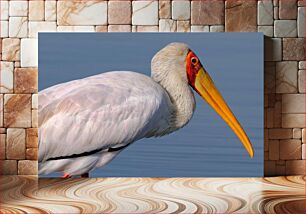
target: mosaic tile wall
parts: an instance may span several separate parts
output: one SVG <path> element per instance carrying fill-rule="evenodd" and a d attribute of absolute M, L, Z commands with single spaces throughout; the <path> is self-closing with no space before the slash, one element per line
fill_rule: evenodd
<path fill-rule="evenodd" d="M 37 86 L 38 82 L 37 57 L 37 32 L 225 32 L 262 32 L 267 36 L 265 40 L 265 176 L 280 175 L 305 174 L 306 151 L 305 106 L 305 71 L 306 67 L 304 54 L 305 46 L 304 42 L 305 32 L 305 1 L 289 0 L 190 0 L 165 0 L 159 1 L 137 0 L 111 0 L 107 1 L 97 0 L 48 0 L 44 1 L 36 0 L 14 0 L 10 1 L 0 0 L 1 13 L 0 18 L 0 56 L 1 60 L 0 95 L 0 174 L 6 174 L 33 175 L 37 174 L 37 154 L 38 150 L 37 133 Z"/>

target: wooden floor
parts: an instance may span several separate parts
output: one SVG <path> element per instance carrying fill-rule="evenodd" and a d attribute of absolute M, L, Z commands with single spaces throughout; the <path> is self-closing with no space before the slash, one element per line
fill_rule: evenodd
<path fill-rule="evenodd" d="M 37 177 L 25 176 L 4 176 L 0 178 L 1 197 L 1 212 L 6 213 L 14 212 L 39 213 L 49 212 L 54 213 L 140 213 L 148 212 L 151 213 L 172 213 L 176 212 L 187 213 L 278 213 L 284 214 L 287 213 L 300 214 L 305 213 L 305 177 L 301 176 L 265 178 L 87 178 L 53 179 L 37 179 Z"/>

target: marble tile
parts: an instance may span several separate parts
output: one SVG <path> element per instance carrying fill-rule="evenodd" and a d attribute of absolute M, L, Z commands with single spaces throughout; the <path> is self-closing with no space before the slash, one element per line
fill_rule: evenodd
<path fill-rule="evenodd" d="M 285 62 L 277 62 L 276 65 L 276 93 L 296 93 L 297 91 L 297 72 L 298 74 L 297 67 L 297 62 L 291 61 L 287 61 Z"/>
<path fill-rule="evenodd" d="M 56 7 L 57 1 L 53 0 L 49 0 L 45 1 L 45 20 L 48 21 L 56 21 L 57 14 L 56 13 Z"/>
<path fill-rule="evenodd" d="M 43 21 L 45 17 L 44 10 L 45 12 L 45 2 L 40 0 L 37 0 L 33 1 L 29 1 L 29 20 L 34 21 Z"/>
<path fill-rule="evenodd" d="M 0 82 L 0 93 L 12 93 L 13 91 L 13 75 L 14 67 L 13 62 L 7 62 L 1 61 L 0 66 L 1 75 Z"/>
<path fill-rule="evenodd" d="M 14 74 L 14 92 L 17 93 L 37 93 L 38 85 L 38 73 L 37 68 L 16 68 Z"/>
<path fill-rule="evenodd" d="M 33 94 L 32 97 L 32 109 L 38 109 L 38 94 Z"/>
<path fill-rule="evenodd" d="M 306 114 L 283 114 L 282 117 L 282 127 L 285 128 L 304 128 L 305 126 L 305 116 Z"/>
<path fill-rule="evenodd" d="M 0 19 L 1 21 L 6 20 L 6 22 L 9 18 L 9 2 L 4 0 L 3 1 L 1 0 L 0 3 Z"/>
<path fill-rule="evenodd" d="M 108 25 L 108 32 L 131 32 L 131 25 Z"/>
<path fill-rule="evenodd" d="M 306 143 L 306 128 L 303 128 L 302 131 L 302 143 Z"/>
<path fill-rule="evenodd" d="M 9 36 L 8 27 L 8 23 L 10 22 L 6 21 L 0 21 L 0 36 L 1 38 L 5 38 Z"/>
<path fill-rule="evenodd" d="M 37 175 L 38 169 L 38 162 L 33 160 L 20 160 L 22 161 L 18 161 L 18 175 Z"/>
<path fill-rule="evenodd" d="M 5 147 L 6 141 L 6 134 L 0 134 L 0 159 L 2 160 L 6 159 L 6 145 Z"/>
<path fill-rule="evenodd" d="M 270 140 L 269 143 L 269 160 L 279 160 L 280 156 L 279 158 L 279 140 Z"/>
<path fill-rule="evenodd" d="M 297 24 L 298 36 L 299 37 L 305 37 L 305 13 L 306 7 L 299 7 L 298 10 Z"/>
<path fill-rule="evenodd" d="M 210 27 L 210 32 L 224 32 L 224 30 L 225 30 L 223 25 L 213 25 L 211 26 Z"/>
<path fill-rule="evenodd" d="M 262 0 L 257 2 L 258 6 L 257 10 L 258 14 L 257 17 L 257 21 L 258 25 L 273 25 L 273 4 L 272 0 Z"/>
<path fill-rule="evenodd" d="M 188 21 L 177 21 L 177 32 L 190 32 L 190 22 Z"/>
<path fill-rule="evenodd" d="M 279 18 L 282 19 L 296 19 L 297 17 L 297 9 L 296 11 L 297 5 L 297 1 L 295 0 L 279 0 Z"/>
<path fill-rule="evenodd" d="M 225 12 L 225 31 L 230 32 L 234 31 L 245 32 L 256 32 L 257 30 L 257 19 L 255 14 L 257 14 L 257 1 L 255 0 L 250 0 L 246 1 L 242 0 L 228 0 L 226 1 Z"/>
<path fill-rule="evenodd" d="M 32 110 L 32 116 L 31 114 L 32 118 L 31 117 L 32 126 L 33 128 L 37 128 L 38 126 L 38 110 Z"/>
<path fill-rule="evenodd" d="M 27 129 L 26 130 L 26 147 L 29 148 L 38 148 L 38 129 L 36 128 L 29 128 Z"/>
<path fill-rule="evenodd" d="M 16 61 L 20 60 L 20 39 L 14 38 L 6 38 L 2 40 L 2 59 L 8 61 Z"/>
<path fill-rule="evenodd" d="M 301 159 L 301 140 L 293 139 L 289 139 L 291 140 L 280 140 L 280 159 L 283 160 L 297 160 Z"/>
<path fill-rule="evenodd" d="M 213 0 L 209 1 L 192 1 L 191 4 L 191 24 L 194 25 L 213 25 L 224 24 L 224 2 L 222 1 L 216 0 Z"/>
<path fill-rule="evenodd" d="M 305 160 L 306 158 L 306 144 L 302 144 L 302 159 Z"/>
<path fill-rule="evenodd" d="M 264 55 L 265 61 L 281 61 L 282 59 L 282 42 L 280 38 L 265 38 L 264 41 Z"/>
<path fill-rule="evenodd" d="M 264 92 L 265 94 L 270 93 L 275 93 L 275 82 L 276 84 L 275 75 L 275 62 L 265 62 L 264 65 Z"/>
<path fill-rule="evenodd" d="M 52 22 L 38 21 L 29 21 L 29 37 L 34 38 L 38 38 L 38 33 L 41 32 L 56 32 L 57 30 L 56 22 Z"/>
<path fill-rule="evenodd" d="M 274 36 L 277 37 L 296 37 L 297 35 L 297 24 L 296 20 L 275 20 L 274 23 Z"/>
<path fill-rule="evenodd" d="M 135 25 L 158 25 L 158 2 L 156 1 L 133 1 L 132 4 L 132 10 L 133 8 L 132 17 L 132 24 Z"/>
<path fill-rule="evenodd" d="M 306 79 L 305 74 L 305 70 L 299 70 L 298 73 L 298 92 L 300 93 L 304 93 L 306 92 L 305 87 L 305 77 Z"/>
<path fill-rule="evenodd" d="M 209 26 L 207 25 L 192 25 L 191 28 L 191 32 L 209 32 Z"/>
<path fill-rule="evenodd" d="M 283 38 L 283 60 L 295 60 L 300 61 L 305 59 L 304 56 L 304 48 L 305 50 L 304 38 Z"/>
<path fill-rule="evenodd" d="M 0 167 L 1 165 L 0 176 L 1 174 L 4 175 L 17 175 L 17 161 L 15 160 L 0 160 Z"/>
<path fill-rule="evenodd" d="M 107 2 L 105 1 L 92 0 L 84 1 L 73 1 L 59 0 L 57 3 L 57 24 L 60 25 L 68 25 L 66 26 L 73 25 L 107 25 Z"/>
<path fill-rule="evenodd" d="M 30 38 L 32 39 L 27 38 L 25 39 L 21 39 L 21 67 L 37 67 L 38 65 L 38 40 L 36 39 Z"/>
<path fill-rule="evenodd" d="M 171 17 L 171 1 L 159 1 L 159 19 L 170 19 Z"/>
<path fill-rule="evenodd" d="M 94 26 L 57 26 L 57 32 L 95 32 L 95 30 Z"/>
<path fill-rule="evenodd" d="M 0 94 L 0 127 L 4 126 L 3 125 L 3 110 L 4 112 L 3 103 L 3 94 Z"/>
<path fill-rule="evenodd" d="M 24 38 L 28 36 L 28 21 L 27 17 L 10 17 L 9 20 L 9 37 L 11 37 Z"/>
<path fill-rule="evenodd" d="M 118 24 L 122 25 L 127 24 L 131 24 L 131 1 L 109 1 L 108 6 L 108 24 Z"/>
<path fill-rule="evenodd" d="M 159 32 L 176 32 L 177 28 L 177 25 L 175 20 L 169 19 L 160 19 L 159 22 Z"/>
<path fill-rule="evenodd" d="M 306 113 L 305 102 L 305 94 L 283 94 L 282 97 L 282 113 Z"/>
<path fill-rule="evenodd" d="M 293 138 L 296 139 L 301 139 L 302 137 L 302 129 L 300 128 L 294 128 L 293 131 Z"/>
<path fill-rule="evenodd" d="M 273 37 L 273 33 L 274 29 L 273 31 L 273 26 L 258 26 L 258 32 L 262 32 L 265 36 L 269 37 Z"/>
<path fill-rule="evenodd" d="M 25 137 L 26 139 L 25 133 L 25 129 L 19 128 L 8 128 L 7 131 L 6 151 L 6 155 L 7 159 L 13 159 L 18 160 L 25 159 Z"/>
<path fill-rule="evenodd" d="M 189 20 L 190 18 L 190 2 L 188 1 L 181 1 L 175 0 L 173 1 L 172 2 L 172 19 L 177 20 Z"/>
<path fill-rule="evenodd" d="M 306 67 L 306 61 L 300 61 L 299 64 L 299 69 L 304 69 L 305 71 Z"/>
<path fill-rule="evenodd" d="M 28 14 L 28 1 L 24 1 L 20 0 L 21 1 L 10 1 L 9 4 L 9 16 L 27 16 Z"/>
<path fill-rule="evenodd" d="M 26 127 L 31 127 L 31 94 L 5 94 L 4 97 L 4 126 L 7 127 L 19 127 L 17 128 L 23 127 L 28 128 Z"/>
<path fill-rule="evenodd" d="M 271 139 L 291 139 L 292 137 L 292 129 L 278 128 L 273 128 L 268 130 L 268 138 Z"/>
<path fill-rule="evenodd" d="M 279 18 L 279 7 L 274 7 L 273 12 L 273 16 L 274 20 L 278 20 Z"/>
<path fill-rule="evenodd" d="M 139 32 L 157 32 L 159 31 L 159 27 L 157 26 L 137 26 L 136 31 Z"/>

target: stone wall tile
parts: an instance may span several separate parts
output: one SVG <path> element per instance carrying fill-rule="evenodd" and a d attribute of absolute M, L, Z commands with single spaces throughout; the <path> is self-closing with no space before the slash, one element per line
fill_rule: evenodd
<path fill-rule="evenodd" d="M 286 62 L 277 62 L 276 65 L 276 93 L 296 93 L 297 91 L 297 72 L 298 74 L 297 67 L 297 62 L 293 61 L 288 61 Z"/>
<path fill-rule="evenodd" d="M 279 160 L 279 141 L 277 140 L 269 140 L 269 160 Z"/>
<path fill-rule="evenodd" d="M 298 10 L 297 26 L 298 32 L 298 37 L 305 37 L 305 13 L 306 7 L 299 7 Z"/>
<path fill-rule="evenodd" d="M 37 160 L 38 158 L 38 148 L 29 148 L 27 149 L 26 150 L 26 159 L 29 160 Z"/>
<path fill-rule="evenodd" d="M 56 21 L 57 14 L 56 13 L 56 7 L 57 1 L 53 0 L 49 0 L 45 1 L 45 20 L 48 21 Z"/>
<path fill-rule="evenodd" d="M 304 45 L 304 38 L 283 38 L 283 60 L 295 60 L 299 61 L 300 60 L 304 60 L 304 52 L 305 48 Z"/>
<path fill-rule="evenodd" d="M 28 1 L 24 1 L 20 0 L 21 1 L 9 1 L 9 16 L 27 16 L 28 14 Z"/>
<path fill-rule="evenodd" d="M 264 55 L 265 61 L 281 61 L 282 59 L 282 42 L 280 38 L 265 38 L 264 41 Z"/>
<path fill-rule="evenodd" d="M 92 0 L 82 1 L 73 1 L 59 0 L 57 3 L 57 24 L 65 26 L 65 25 L 69 26 L 78 25 L 107 25 L 107 1 Z"/>
<path fill-rule="evenodd" d="M 299 70 L 298 75 L 298 89 L 299 93 L 305 93 L 305 83 L 306 85 L 305 80 L 305 70 Z"/>
<path fill-rule="evenodd" d="M 306 5 L 304 0 L 298 0 L 297 6 L 298 5 L 300 7 L 305 7 Z"/>
<path fill-rule="evenodd" d="M 246 1 L 242 0 L 227 0 L 226 2 L 225 13 L 225 31 L 230 32 L 234 31 L 249 32 L 256 32 L 257 30 L 257 1 L 255 0 L 250 0 Z"/>
<path fill-rule="evenodd" d="M 158 26 L 137 26 L 136 31 L 139 32 L 158 32 L 159 30 Z"/>
<path fill-rule="evenodd" d="M 25 159 L 25 149 L 26 147 L 25 142 L 26 138 L 25 133 L 25 129 L 17 128 L 8 128 L 7 131 L 6 151 L 6 158 L 9 159 L 13 159 L 20 160 Z"/>
<path fill-rule="evenodd" d="M 108 25 L 108 32 L 131 32 L 131 25 Z"/>
<path fill-rule="evenodd" d="M 32 126 L 33 128 L 37 128 L 38 126 L 38 110 L 32 110 Z"/>
<path fill-rule="evenodd" d="M 267 176 L 274 176 L 276 172 L 276 161 L 264 161 L 264 175 Z"/>
<path fill-rule="evenodd" d="M 305 174 L 305 165 L 306 161 L 304 160 L 288 160 L 290 161 L 286 161 L 286 175 L 298 175 Z"/>
<path fill-rule="evenodd" d="M 203 1 L 197 1 L 193 0 L 192 2 L 191 0 L 191 24 L 194 25 L 215 25 L 224 24 L 224 16 L 225 18 L 224 11 L 224 2 L 222 1 L 217 0 Z"/>
<path fill-rule="evenodd" d="M 0 72 L 1 70 L 0 77 L 0 93 L 12 93 L 13 91 L 13 76 L 14 66 L 13 62 L 7 62 L 1 61 L 0 64 Z"/>
<path fill-rule="evenodd" d="M 306 113 L 305 104 L 305 94 L 284 94 L 282 97 L 282 113 Z"/>
<path fill-rule="evenodd" d="M 29 24 L 29 37 L 34 38 L 38 38 L 38 33 L 41 32 L 56 32 L 57 30 L 56 22 L 55 21 L 51 22 L 41 21 L 30 21 Z"/>
<path fill-rule="evenodd" d="M 38 73 L 37 68 L 16 68 L 15 71 L 14 76 L 15 80 L 14 89 L 15 93 L 37 93 L 38 85 Z"/>
<path fill-rule="evenodd" d="M 299 69 L 306 69 L 306 61 L 300 61 L 299 64 Z"/>
<path fill-rule="evenodd" d="M 171 19 L 160 19 L 159 22 L 159 32 L 176 32 L 177 26 L 176 21 Z"/>
<path fill-rule="evenodd" d="M 293 131 L 293 138 L 296 139 L 301 139 L 302 137 L 302 129 L 300 128 L 294 128 Z"/>
<path fill-rule="evenodd" d="M 171 17 L 171 2 L 169 1 L 159 1 L 159 18 L 162 19 L 170 19 Z"/>
<path fill-rule="evenodd" d="M 281 106 L 282 108 L 281 103 L 281 101 L 277 101 L 275 102 L 274 113 L 274 128 L 279 128 L 283 125 L 281 125 L 282 123 L 282 119 Z"/>
<path fill-rule="evenodd" d="M 258 1 L 258 7 L 257 12 L 258 10 L 257 23 L 259 25 L 273 25 L 273 4 L 272 0 L 261 0 L 263 1 Z"/>
<path fill-rule="evenodd" d="M 109 1 L 108 4 L 108 24 L 122 24 L 120 25 L 127 24 L 131 24 L 131 1 Z"/>
<path fill-rule="evenodd" d="M 94 26 L 57 26 L 57 32 L 95 32 L 95 30 Z"/>
<path fill-rule="evenodd" d="M 301 159 L 301 155 L 302 151 L 301 150 L 301 141 L 296 139 L 291 139 L 289 140 L 280 140 L 280 159 L 283 160 L 299 160 Z"/>
<path fill-rule="evenodd" d="M 304 128 L 305 126 L 305 116 L 306 114 L 283 114 L 282 119 L 282 127 L 285 128 Z"/>
<path fill-rule="evenodd" d="M 190 25 L 189 21 L 177 21 L 177 32 L 190 32 Z"/>
<path fill-rule="evenodd" d="M 29 128 L 27 129 L 26 130 L 26 147 L 29 148 L 38 148 L 38 129 L 36 128 Z"/>
<path fill-rule="evenodd" d="M 15 160 L 0 160 L 0 166 L 1 170 L 0 171 L 0 175 L 17 175 L 17 161 Z"/>
<path fill-rule="evenodd" d="M 9 17 L 9 2 L 5 0 L 2 1 L 2 0 L 0 2 L 0 20 L 5 20 L 7 21 Z"/>
<path fill-rule="evenodd" d="M 12 37 L 23 38 L 27 37 L 28 33 L 28 18 L 26 17 L 10 17 L 9 20 L 9 37 Z"/>
<path fill-rule="evenodd" d="M 276 84 L 275 75 L 275 63 L 273 62 L 265 62 L 264 65 L 264 92 L 265 94 L 270 93 L 275 93 L 275 82 Z"/>
<path fill-rule="evenodd" d="M 33 38 L 34 39 L 25 38 L 27 39 L 21 39 L 21 67 L 37 67 L 38 65 L 38 40 Z"/>
<path fill-rule="evenodd" d="M 296 37 L 297 35 L 297 24 L 296 20 L 275 20 L 274 23 L 274 36 L 277 37 Z"/>
<path fill-rule="evenodd" d="M 38 109 L 38 94 L 33 94 L 32 97 L 32 109 Z"/>
<path fill-rule="evenodd" d="M 262 32 L 265 36 L 269 37 L 273 37 L 273 30 L 274 32 L 273 28 L 274 30 L 273 26 L 258 26 L 258 32 Z"/>
<path fill-rule="evenodd" d="M 274 7 L 273 12 L 273 16 L 274 20 L 278 20 L 279 18 L 279 7 Z"/>
<path fill-rule="evenodd" d="M 7 157 L 5 157 L 6 155 L 6 144 L 5 146 L 6 142 L 6 134 L 0 134 L 0 159 L 3 160 Z"/>
<path fill-rule="evenodd" d="M 1 38 L 5 38 L 8 37 L 9 33 L 8 28 L 9 30 L 8 23 L 10 22 L 6 21 L 0 21 L 0 36 Z"/>
<path fill-rule="evenodd" d="M 0 94 L 0 127 L 4 126 L 3 125 L 3 114 L 4 110 L 3 105 L 3 94 Z"/>
<path fill-rule="evenodd" d="M 31 127 L 31 94 L 5 94 L 4 97 L 4 126 L 7 127 Z"/>
<path fill-rule="evenodd" d="M 45 10 L 45 3 L 44 1 L 36 0 L 35 1 L 31 0 L 30 2 L 29 0 L 29 20 L 36 21 L 40 21 L 44 20 L 45 16 L 44 12 Z"/>
<path fill-rule="evenodd" d="M 296 19 L 297 17 L 297 9 L 296 11 L 297 1 L 295 0 L 279 0 L 279 18 L 282 19 Z"/>
<path fill-rule="evenodd" d="M 269 139 L 291 139 L 292 137 L 292 129 L 276 128 L 271 128 L 273 129 L 269 129 L 268 134 L 269 132 Z"/>
<path fill-rule="evenodd" d="M 159 15 L 158 8 L 158 2 L 156 1 L 133 1 L 132 4 L 132 24 L 135 25 L 158 25 L 158 13 Z"/>
<path fill-rule="evenodd" d="M 306 143 L 306 128 L 303 128 L 302 131 L 302 143 Z"/>
<path fill-rule="evenodd" d="M 2 59 L 8 61 L 16 61 L 20 60 L 20 39 L 14 38 L 6 38 L 2 40 Z"/>
<path fill-rule="evenodd" d="M 209 32 L 209 26 L 207 25 L 192 25 L 191 28 L 191 32 Z"/>
<path fill-rule="evenodd" d="M 177 20 L 189 20 L 190 18 L 190 1 L 181 1 L 176 0 L 172 1 L 172 19 Z"/>
<path fill-rule="evenodd" d="M 102 26 L 104 25 L 100 26 L 96 26 L 95 29 L 96 32 L 107 32 L 107 30 L 108 26 L 106 25 Z"/>
<path fill-rule="evenodd" d="M 302 144 L 302 159 L 305 160 L 306 158 L 306 144 Z"/>
<path fill-rule="evenodd" d="M 224 26 L 222 25 L 214 25 L 210 26 L 210 32 L 224 32 Z"/>
<path fill-rule="evenodd" d="M 22 161 L 18 161 L 18 175 L 37 175 L 38 171 L 38 162 L 33 160 L 20 160 Z"/>

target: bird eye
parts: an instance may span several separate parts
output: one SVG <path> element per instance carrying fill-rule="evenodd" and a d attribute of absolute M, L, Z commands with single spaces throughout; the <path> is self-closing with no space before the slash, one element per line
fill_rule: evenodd
<path fill-rule="evenodd" d="M 198 63 L 198 59 L 196 57 L 192 57 L 191 59 L 191 63 L 194 65 L 196 65 Z"/>

